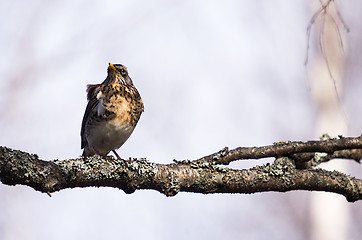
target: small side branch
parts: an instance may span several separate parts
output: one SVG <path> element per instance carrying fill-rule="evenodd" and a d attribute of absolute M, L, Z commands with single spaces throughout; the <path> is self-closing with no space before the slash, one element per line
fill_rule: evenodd
<path fill-rule="evenodd" d="M 208 162 L 211 164 L 221 164 L 228 165 L 230 162 L 243 159 L 257 159 L 271 157 L 276 157 L 289 156 L 301 153 L 312 153 L 309 157 L 313 157 L 315 152 L 320 152 L 327 153 L 329 157 L 332 157 L 335 151 L 354 149 L 362 149 L 362 136 L 355 138 L 340 137 L 339 139 L 332 139 L 319 141 L 293 142 L 278 142 L 272 145 L 260 147 L 239 147 L 230 151 L 226 148 L 218 152 L 196 160 L 196 162 Z M 352 155 L 354 160 L 359 161 L 362 157 L 361 151 L 355 151 Z M 339 158 L 350 158 L 351 152 L 341 152 Z M 299 161 L 308 161 L 306 155 Z"/>

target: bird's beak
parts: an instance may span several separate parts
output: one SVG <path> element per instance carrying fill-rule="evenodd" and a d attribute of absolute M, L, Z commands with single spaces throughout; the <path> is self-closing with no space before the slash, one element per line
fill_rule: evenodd
<path fill-rule="evenodd" d="M 109 63 L 109 68 L 110 68 L 115 71 L 117 71 L 117 70 L 112 63 Z"/>

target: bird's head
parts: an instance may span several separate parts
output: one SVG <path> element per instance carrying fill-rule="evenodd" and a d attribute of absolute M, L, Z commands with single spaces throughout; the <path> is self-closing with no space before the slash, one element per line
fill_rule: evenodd
<path fill-rule="evenodd" d="M 133 83 L 131 79 L 128 74 L 127 68 L 124 65 L 120 64 L 115 64 L 109 63 L 108 72 L 108 77 L 115 78 L 116 81 L 122 84 L 128 84 L 133 85 Z"/>

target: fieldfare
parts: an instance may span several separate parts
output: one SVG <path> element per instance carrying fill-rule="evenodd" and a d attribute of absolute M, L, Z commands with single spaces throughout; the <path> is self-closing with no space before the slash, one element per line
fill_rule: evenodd
<path fill-rule="evenodd" d="M 88 102 L 82 122 L 81 133 L 81 148 L 84 149 L 83 156 L 90 156 L 96 154 L 105 156 L 112 150 L 119 160 L 120 158 L 115 150 L 121 147 L 129 137 L 133 131 L 144 109 L 144 106 L 140 95 L 128 74 L 127 68 L 120 64 L 114 64 L 109 63 L 107 78 L 100 84 L 95 84 L 87 85 L 87 96 Z"/>

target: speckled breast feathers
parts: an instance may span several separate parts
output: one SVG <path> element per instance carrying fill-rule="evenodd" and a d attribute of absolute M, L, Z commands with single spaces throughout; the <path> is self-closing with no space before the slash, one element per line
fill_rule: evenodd
<path fill-rule="evenodd" d="M 82 140 L 81 145 L 84 150 L 83 155 L 87 156 L 95 154 L 106 155 L 111 151 L 117 149 L 128 139 L 136 125 L 144 109 L 143 103 L 141 97 L 128 74 L 126 67 L 120 64 L 109 64 L 108 71 L 108 75 L 102 84 L 87 85 L 87 94 L 88 104 L 84 116 L 82 124 L 81 135 Z"/>

